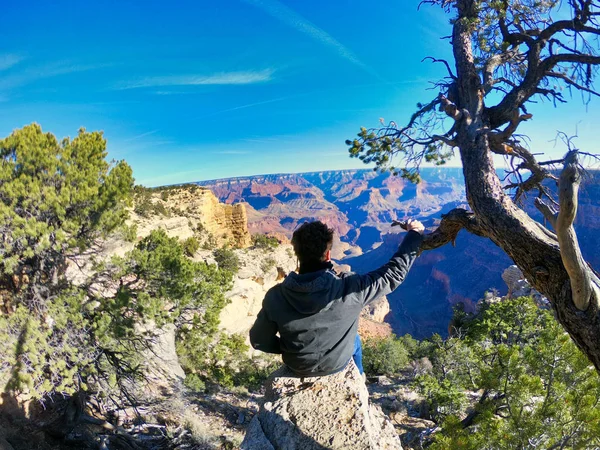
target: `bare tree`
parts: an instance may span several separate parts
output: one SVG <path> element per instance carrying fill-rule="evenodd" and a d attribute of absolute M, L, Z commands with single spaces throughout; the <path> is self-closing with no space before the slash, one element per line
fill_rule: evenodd
<path fill-rule="evenodd" d="M 549 298 L 560 322 L 600 372 L 600 281 L 582 257 L 572 224 L 577 210 L 577 194 L 582 171 L 578 161 L 579 152 L 571 146 L 564 160 L 540 160 L 527 146 L 523 136 L 517 134 L 520 125 L 532 117 L 527 108 L 528 103 L 544 99 L 556 105 L 566 101 L 565 92 L 581 94 L 585 102 L 599 94 L 592 85 L 600 65 L 599 36 L 600 2 L 592 0 L 427 0 L 420 3 L 441 6 L 452 18 L 451 42 L 455 64 L 434 58 L 429 59 L 444 66 L 447 76 L 436 84 L 436 95 L 429 103 L 420 104 L 406 126 L 400 128 L 393 122 L 382 128 L 370 129 L 362 128 L 357 139 L 347 141 L 351 155 L 384 170 L 388 169 L 413 181 L 419 181 L 419 169 L 423 161 L 443 165 L 458 149 L 462 161 L 467 197 L 471 210 L 455 209 L 444 216 L 438 229 L 425 238 L 424 249 L 436 248 L 454 240 L 461 229 L 490 239 L 510 256 L 534 287 Z M 536 195 L 536 205 L 543 213 L 553 230 L 532 219 L 520 206 L 523 196 L 528 193 Z M 503 155 L 511 167 L 505 180 L 500 180 L 493 163 L 493 154 Z M 559 201 L 555 201 L 547 185 L 549 179 L 559 184 Z M 560 180 L 551 168 L 563 165 Z M 392 164 L 398 158 L 404 163 L 399 169 Z M 555 20 L 554 16 L 568 14 L 569 19 Z"/>

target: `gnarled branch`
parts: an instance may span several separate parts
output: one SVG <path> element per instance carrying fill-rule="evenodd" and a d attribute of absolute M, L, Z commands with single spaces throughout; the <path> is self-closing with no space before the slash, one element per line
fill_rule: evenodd
<path fill-rule="evenodd" d="M 431 250 L 445 245 L 450 242 L 454 245 L 458 234 L 461 229 L 465 229 L 471 233 L 480 236 L 486 236 L 483 229 L 480 225 L 474 213 L 461 208 L 456 208 L 442 215 L 442 219 L 437 229 L 430 233 L 425 234 L 423 242 L 421 245 L 421 250 Z M 398 222 L 393 222 L 392 226 L 400 226 L 405 229 L 405 224 Z"/>
<path fill-rule="evenodd" d="M 579 310 L 586 310 L 592 302 L 598 302 L 600 298 L 600 289 L 595 276 L 589 269 L 582 255 L 573 225 L 576 216 L 578 204 L 577 195 L 582 176 L 582 170 L 578 162 L 578 153 L 575 149 L 566 154 L 564 167 L 561 174 L 559 184 L 559 200 L 560 210 L 556 219 L 556 230 L 559 243 L 561 259 L 569 276 L 573 301 Z"/>

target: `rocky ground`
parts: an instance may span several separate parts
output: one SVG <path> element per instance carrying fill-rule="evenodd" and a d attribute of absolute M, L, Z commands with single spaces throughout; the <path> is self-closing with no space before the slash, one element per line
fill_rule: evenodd
<path fill-rule="evenodd" d="M 251 393 L 247 391 L 233 388 L 233 390 L 221 389 L 217 392 L 208 394 L 191 394 L 189 398 L 194 415 L 195 437 L 204 440 L 203 447 L 189 447 L 185 446 L 173 447 L 178 449 L 191 448 L 218 450 L 238 448 L 244 437 L 247 426 L 258 411 L 265 392 Z M 419 417 L 427 412 L 422 400 L 409 385 L 414 378 L 412 372 L 408 371 L 396 377 L 370 377 L 366 382 L 370 397 L 369 401 L 379 406 L 392 423 L 401 440 L 404 450 L 418 449 L 435 430 L 435 423 Z"/>

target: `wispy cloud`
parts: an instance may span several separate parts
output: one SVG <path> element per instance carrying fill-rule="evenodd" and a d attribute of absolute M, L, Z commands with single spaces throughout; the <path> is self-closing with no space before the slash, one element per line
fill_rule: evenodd
<path fill-rule="evenodd" d="M 250 152 L 249 151 L 235 150 L 223 150 L 219 151 L 213 152 L 214 154 L 229 155 L 241 155 L 250 154 Z"/>
<path fill-rule="evenodd" d="M 14 74 L 0 78 L 0 91 L 6 91 L 33 83 L 39 80 L 73 73 L 93 70 L 111 66 L 108 64 L 87 64 L 89 65 L 76 64 L 65 61 L 60 61 L 55 63 L 29 68 Z"/>
<path fill-rule="evenodd" d="M 149 131 L 126 139 L 122 141 L 124 142 L 132 142 L 140 139 L 154 134 L 158 132 L 160 130 L 156 129 L 155 130 Z"/>
<path fill-rule="evenodd" d="M 182 86 L 211 85 L 241 85 L 267 82 L 273 80 L 274 69 L 265 69 L 258 71 L 224 72 L 208 75 L 184 75 L 164 76 L 148 77 L 140 79 L 136 81 L 125 83 L 119 86 L 118 89 L 129 89 L 149 87 Z"/>
<path fill-rule="evenodd" d="M 356 54 L 325 31 L 315 25 L 292 9 L 276 0 L 242 0 L 247 3 L 260 9 L 276 19 L 300 32 L 305 34 L 336 52 L 339 56 L 351 62 L 377 78 L 382 79 L 375 70 L 361 61 Z"/>
<path fill-rule="evenodd" d="M 8 69 L 16 65 L 24 59 L 22 56 L 14 54 L 2 54 L 4 55 L 0 55 L 0 71 L 3 71 Z"/>

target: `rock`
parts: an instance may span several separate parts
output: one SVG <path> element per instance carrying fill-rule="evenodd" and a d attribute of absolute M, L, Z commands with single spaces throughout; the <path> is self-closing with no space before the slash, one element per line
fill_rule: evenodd
<path fill-rule="evenodd" d="M 251 421 L 245 438 L 241 446 L 241 450 L 272 450 L 276 449 L 299 450 L 349 449 L 358 450 L 402 450 L 400 441 L 391 423 L 377 406 L 369 404 L 369 395 L 361 376 L 352 362 L 346 369 L 330 376 L 301 378 L 294 376 L 290 370 L 284 367 L 275 372 L 268 381 L 264 402 L 259 412 Z"/>
<path fill-rule="evenodd" d="M 548 300 L 539 292 L 531 287 L 530 283 L 525 278 L 521 270 L 515 265 L 510 265 L 502 274 L 502 278 L 507 285 L 508 289 L 507 298 L 516 298 L 524 296 L 531 296 L 539 306 L 548 306 L 549 304 Z"/>
<path fill-rule="evenodd" d="M 402 443 L 409 448 L 422 448 L 420 445 L 423 438 L 431 434 L 435 429 L 437 425 L 433 422 L 428 420 L 412 417 L 402 413 L 394 413 L 390 416 L 399 429 Z"/>
<path fill-rule="evenodd" d="M 385 375 L 381 375 L 376 377 L 376 381 L 379 386 L 389 386 L 393 384 L 391 380 L 387 377 Z"/>
<path fill-rule="evenodd" d="M 296 260 L 293 254 L 291 245 L 283 244 L 272 250 L 266 251 L 259 249 L 235 250 L 240 262 L 240 269 L 234 279 L 232 288 L 226 295 L 230 302 L 222 311 L 220 315 L 220 327 L 229 333 L 242 333 L 248 340 L 248 333 L 256 318 L 262 306 L 262 302 L 267 291 L 281 281 L 287 274 L 296 268 Z M 266 273 L 262 269 L 263 262 L 268 259 L 274 260 L 273 268 Z"/>
<path fill-rule="evenodd" d="M 392 335 L 392 329 L 390 324 L 377 322 L 369 319 L 363 316 L 359 317 L 359 323 L 358 332 L 360 336 L 363 340 L 374 339 L 384 339 Z"/>
<path fill-rule="evenodd" d="M 391 311 L 390 305 L 386 296 L 382 296 L 382 297 L 376 300 L 363 309 L 362 316 L 379 323 L 384 323 L 386 317 Z"/>

